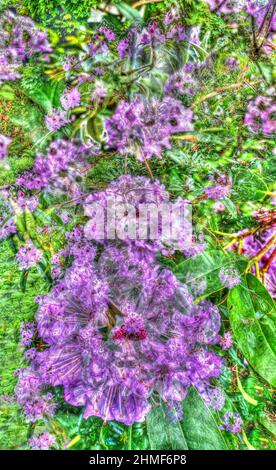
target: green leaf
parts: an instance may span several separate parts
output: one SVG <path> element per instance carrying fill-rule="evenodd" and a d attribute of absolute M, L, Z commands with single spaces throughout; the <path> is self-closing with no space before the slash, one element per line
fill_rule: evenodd
<path fill-rule="evenodd" d="M 123 2 L 117 2 L 115 3 L 117 8 L 123 15 L 127 20 L 132 21 L 143 23 L 143 19 L 140 14 L 138 10 L 134 9 L 130 6 L 127 4 Z"/>
<path fill-rule="evenodd" d="M 249 395 L 244 389 L 238 375 L 238 371 L 237 373 L 237 382 L 238 388 L 240 391 L 244 399 L 251 404 L 255 406 L 258 404 L 257 400 L 256 400 Z"/>
<path fill-rule="evenodd" d="M 200 396 L 193 386 L 191 387 L 185 400 L 183 406 L 183 415 L 182 426 L 189 450 L 227 450 L 227 445 L 222 433 L 219 428 L 214 417 L 209 409 L 205 404 Z"/>
<path fill-rule="evenodd" d="M 222 268 L 233 267 L 235 266 L 238 270 L 242 270 L 245 265 L 244 260 L 231 252 L 225 252 L 221 250 L 208 250 L 195 257 L 187 259 L 176 266 L 175 273 L 179 280 L 191 286 L 196 285 L 202 281 L 206 281 L 206 288 L 204 292 L 204 296 L 210 295 L 211 293 L 219 291 L 223 288 L 219 278 L 219 272 Z"/>
<path fill-rule="evenodd" d="M 239 198 L 243 201 L 249 201 L 247 200 L 256 201 L 260 201 L 265 197 L 265 193 L 268 189 L 267 185 L 263 178 L 259 175 L 252 171 L 244 170 L 239 172 L 236 176 L 234 186 L 238 194 Z"/>
<path fill-rule="evenodd" d="M 276 386 L 276 367 L 275 344 L 276 323 L 274 303 L 266 290 L 257 278 L 249 273 L 242 284 L 234 288 L 230 293 L 228 298 L 229 316 L 234 335 L 238 343 L 240 349 L 253 368 L 268 382 L 274 387 Z"/>
<path fill-rule="evenodd" d="M 147 429 L 150 445 L 151 450 L 187 450 L 188 448 L 186 440 L 180 423 L 178 422 L 174 423 L 168 416 L 166 412 L 166 406 L 167 405 L 163 404 L 158 407 L 154 407 L 147 416 L 146 421 L 147 425 Z"/>
<path fill-rule="evenodd" d="M 26 290 L 27 283 L 27 279 L 29 272 L 28 270 L 23 270 L 20 278 L 20 288 L 22 292 L 25 292 Z"/>

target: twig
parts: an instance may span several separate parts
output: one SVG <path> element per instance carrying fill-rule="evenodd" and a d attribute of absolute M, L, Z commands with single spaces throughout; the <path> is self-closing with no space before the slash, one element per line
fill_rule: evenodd
<path fill-rule="evenodd" d="M 222 93 L 229 90 L 234 90 L 240 88 L 245 84 L 248 86 L 249 84 L 247 81 L 243 80 L 244 81 L 240 82 L 222 87 L 217 88 L 217 89 L 210 93 L 202 97 L 190 107 L 193 109 L 200 104 L 205 101 Z M 257 81 L 252 84 L 256 84 L 260 82 Z M 252 85 L 251 83 L 250 86 Z"/>
<path fill-rule="evenodd" d="M 144 157 L 143 155 L 144 163 L 149 174 L 152 181 L 154 181 L 154 178 L 152 172 L 145 156 Z"/>
<path fill-rule="evenodd" d="M 153 3 L 160 3 L 164 0 L 141 0 L 132 5 L 132 8 L 139 8 L 141 6 Z"/>

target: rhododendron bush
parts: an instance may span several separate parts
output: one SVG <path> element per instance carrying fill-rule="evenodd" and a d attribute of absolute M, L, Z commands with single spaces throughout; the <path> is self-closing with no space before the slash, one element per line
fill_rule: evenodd
<path fill-rule="evenodd" d="M 274 0 L 247 0 L 117 1 L 55 2 L 5 1 L 0 6 L 0 165 L 1 353 L 0 432 L 2 449 L 126 449 L 233 450 L 275 448 L 276 429 L 273 419 L 273 393 L 276 386 L 275 329 L 276 265 L 275 204 L 275 90 L 273 86 L 276 4 Z"/>

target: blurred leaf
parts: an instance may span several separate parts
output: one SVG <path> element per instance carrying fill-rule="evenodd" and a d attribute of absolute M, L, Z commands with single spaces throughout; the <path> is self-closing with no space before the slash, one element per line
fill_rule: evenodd
<path fill-rule="evenodd" d="M 158 407 L 155 406 L 149 413 L 146 418 L 148 437 L 149 437 L 150 445 L 151 450 L 183 450 L 188 449 L 187 443 L 184 435 L 183 430 L 179 422 L 173 422 L 168 416 L 166 406 L 167 405 L 163 404 Z"/>
<path fill-rule="evenodd" d="M 203 295 L 206 296 L 223 289 L 219 277 L 219 273 L 222 268 L 232 267 L 234 266 L 240 270 L 242 270 L 245 266 L 245 261 L 234 254 L 229 252 L 225 252 L 221 250 L 208 250 L 194 257 L 185 260 L 176 266 L 175 273 L 179 280 L 185 283 L 189 286 L 197 285 L 199 282 L 206 281 L 206 288 Z"/>
<path fill-rule="evenodd" d="M 183 409 L 183 420 L 181 422 L 188 448 L 192 450 L 227 450 L 227 444 L 211 412 L 193 386 L 191 387 L 184 402 Z"/>
<path fill-rule="evenodd" d="M 253 275 L 248 274 L 242 284 L 237 286 L 231 290 L 228 298 L 229 316 L 234 335 L 243 354 L 251 365 L 261 376 L 275 387 L 276 385 L 276 368 L 275 345 L 276 322 L 275 317 L 274 302 L 260 282 Z"/>

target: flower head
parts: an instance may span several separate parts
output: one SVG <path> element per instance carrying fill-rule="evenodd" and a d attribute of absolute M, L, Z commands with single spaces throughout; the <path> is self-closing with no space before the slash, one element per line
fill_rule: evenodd
<path fill-rule="evenodd" d="M 242 421 L 241 416 L 237 413 L 231 412 L 227 412 L 222 416 L 223 424 L 222 426 L 221 424 L 221 429 L 228 431 L 229 431 L 234 434 L 237 434 L 241 432 L 242 428 Z"/>

